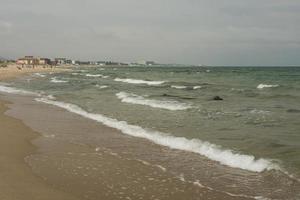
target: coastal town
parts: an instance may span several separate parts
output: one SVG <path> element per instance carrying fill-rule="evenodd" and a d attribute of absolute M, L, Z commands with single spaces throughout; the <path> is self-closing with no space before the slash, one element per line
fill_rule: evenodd
<path fill-rule="evenodd" d="M 78 67 L 82 66 L 87 67 L 95 67 L 99 66 L 103 67 L 107 66 L 108 67 L 127 67 L 144 66 L 148 67 L 149 66 L 160 65 L 152 61 L 140 61 L 132 63 L 119 62 L 111 61 L 83 61 L 68 59 L 63 57 L 50 59 L 51 58 L 43 57 L 29 56 L 25 56 L 15 60 L 13 59 L 7 59 L 0 57 L 0 80 L 6 80 L 10 79 L 15 78 L 21 75 L 40 72 L 59 72 L 68 70 L 73 67 Z"/>
<path fill-rule="evenodd" d="M 52 59 L 43 57 L 28 56 L 24 56 L 24 57 L 19 58 L 16 60 L 6 60 L 2 59 L 3 64 L 4 63 L 14 63 L 18 65 L 19 66 L 33 66 L 33 67 L 38 65 L 47 66 L 59 66 L 66 65 L 64 66 L 73 65 L 80 65 L 109 66 L 149 66 L 156 65 L 158 64 L 153 61 L 141 61 L 129 63 L 122 62 L 108 61 L 84 61 L 74 60 L 66 58 L 61 57 Z"/>

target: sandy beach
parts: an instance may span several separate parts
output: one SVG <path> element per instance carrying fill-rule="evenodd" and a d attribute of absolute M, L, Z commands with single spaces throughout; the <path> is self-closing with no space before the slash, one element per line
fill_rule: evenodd
<path fill-rule="evenodd" d="M 40 135 L 25 125 L 21 121 L 5 115 L 9 102 L 0 100 L 0 155 L 0 189 L 1 187 L 0 199 L 7 200 L 35 200 L 46 199 L 76 200 L 77 198 L 71 195 L 55 189 L 44 181 L 43 179 L 34 175 L 30 167 L 25 163 L 24 158 L 35 152 L 37 148 L 30 142 Z M 34 68 L 24 68 L 19 70 L 16 65 L 11 65 L 5 68 L 0 68 L 0 81 L 3 81 L 19 77 L 19 76 L 39 72 L 60 72 L 66 69 L 50 68 L 45 68 L 42 66 L 38 66 Z"/>
<path fill-rule="evenodd" d="M 68 70 L 66 68 L 62 66 L 58 67 L 54 67 L 38 65 L 34 67 L 30 66 L 31 67 L 27 66 L 22 67 L 21 65 L 11 64 L 10 64 L 6 67 L 0 67 L 0 81 L 16 78 L 19 76 L 20 76 L 33 73 L 50 72 L 60 72 Z"/>
<path fill-rule="evenodd" d="M 36 151 L 36 148 L 30 142 L 39 135 L 26 126 L 19 120 L 6 116 L 4 113 L 8 108 L 4 105 L 9 103 L 7 102 L 0 101 L 0 153 L 0 186 L 1 190 L 0 195 L 0 199 L 5 200 L 38 200 L 57 199 L 66 200 L 76 199 L 75 197 L 55 189 L 38 177 L 33 174 L 31 169 L 24 161 L 25 157 Z"/>

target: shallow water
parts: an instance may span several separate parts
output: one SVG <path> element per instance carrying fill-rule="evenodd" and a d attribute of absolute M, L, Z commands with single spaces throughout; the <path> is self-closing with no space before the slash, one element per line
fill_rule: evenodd
<path fill-rule="evenodd" d="M 242 186 L 236 190 L 241 194 L 244 189 L 249 194 L 249 189 L 257 184 L 263 187 L 258 195 L 250 194 L 254 196 L 269 196 L 274 188 L 281 189 L 282 196 L 286 192 L 279 183 L 283 183 L 291 187 L 296 199 L 296 191 L 299 186 L 300 160 L 300 68 L 290 68 L 286 67 L 278 68 L 223 67 L 213 68 L 185 67 L 105 67 L 100 68 L 82 68 L 61 74 L 45 74 L 46 76 L 35 75 L 21 79 L 10 86 L 44 94 L 40 101 L 58 106 L 117 129 L 128 135 L 147 139 L 157 144 L 171 148 L 185 151 L 184 155 L 189 166 L 175 163 L 179 156 L 153 154 L 150 161 L 163 163 L 172 166 L 174 173 L 183 174 L 186 179 L 196 181 L 195 176 L 207 181 L 212 178 L 218 179 L 221 184 L 225 180 L 233 182 L 224 188 L 229 191 L 234 191 L 233 187 L 238 182 Z M 213 161 L 229 167 L 227 175 L 223 172 L 219 174 L 218 166 L 206 166 L 208 172 L 197 171 L 197 163 L 203 167 L 205 162 L 193 158 L 198 155 Z M 211 101 L 215 95 L 222 97 L 224 101 Z M 278 185 L 274 187 L 274 180 L 279 178 Z M 244 184 L 240 183 L 244 178 L 248 179 Z M 221 190 L 222 187 L 212 184 L 211 185 Z M 146 154 L 142 159 L 147 158 L 151 155 Z M 226 178 L 220 182 L 221 176 Z M 277 197 L 282 197 L 278 191 Z M 292 194 L 288 197 L 293 199 Z"/>

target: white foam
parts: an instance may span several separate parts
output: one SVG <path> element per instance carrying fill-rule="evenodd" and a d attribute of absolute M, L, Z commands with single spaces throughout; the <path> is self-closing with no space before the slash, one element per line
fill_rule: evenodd
<path fill-rule="evenodd" d="M 160 85 L 166 82 L 164 81 L 149 81 L 143 80 L 131 79 L 127 79 L 115 78 L 114 80 L 118 82 L 122 82 L 134 84 L 140 84 L 155 85 Z"/>
<path fill-rule="evenodd" d="M 279 85 L 272 85 L 264 84 L 260 84 L 257 86 L 257 90 L 258 89 L 270 88 L 279 87 Z"/>
<path fill-rule="evenodd" d="M 231 167 L 236 168 L 257 172 L 261 172 L 265 170 L 275 169 L 279 169 L 279 167 L 268 160 L 262 158 L 260 159 L 255 159 L 255 157 L 251 155 L 245 155 L 237 153 L 227 149 L 223 149 L 219 146 L 197 139 L 189 139 L 182 137 L 176 137 L 169 134 L 147 129 L 134 125 L 130 125 L 125 121 L 119 121 L 115 119 L 107 117 L 103 115 L 99 114 L 90 113 L 84 110 L 76 105 L 57 101 L 50 100 L 46 98 L 37 98 L 36 101 L 42 102 L 60 107 L 65 109 L 70 112 L 72 112 L 87 118 L 94 120 L 103 124 L 110 127 L 120 130 L 123 133 L 135 137 L 143 138 L 151 141 L 157 144 L 169 147 L 175 149 L 187 151 L 197 153 L 201 155 L 205 156 L 210 159 Z"/>
<path fill-rule="evenodd" d="M 8 87 L 3 85 L 0 85 L 0 92 L 3 92 L 13 94 L 29 95 L 38 96 L 39 94 L 34 92 L 26 91 L 27 90 L 17 89 L 12 87 Z"/>
<path fill-rule="evenodd" d="M 38 73 L 33 74 L 36 76 L 42 77 L 46 77 L 46 75 L 44 74 Z"/>
<path fill-rule="evenodd" d="M 51 78 L 50 82 L 55 83 L 66 83 L 69 81 L 61 80 L 57 79 L 57 77 L 52 77 L 54 78 Z"/>
<path fill-rule="evenodd" d="M 188 87 L 186 86 L 182 86 L 176 85 L 172 85 L 171 88 L 180 89 L 186 89 Z"/>
<path fill-rule="evenodd" d="M 163 101 L 152 99 L 147 99 L 141 96 L 136 95 L 131 93 L 121 92 L 120 92 L 115 95 L 122 101 L 122 102 L 134 104 L 143 105 L 149 106 L 155 108 L 160 108 L 174 111 L 179 110 L 185 110 L 192 107 L 191 106 L 191 105 L 185 103 L 181 103 L 176 101 Z"/>
<path fill-rule="evenodd" d="M 201 87 L 203 86 L 194 86 L 193 88 L 194 90 L 199 89 L 203 88 Z"/>
<path fill-rule="evenodd" d="M 56 100 L 56 97 L 52 95 L 47 95 L 47 98 L 51 100 Z"/>
<path fill-rule="evenodd" d="M 104 89 L 109 87 L 106 85 L 97 85 L 99 84 L 95 85 L 97 88 Z"/>
<path fill-rule="evenodd" d="M 264 114 L 268 115 L 272 112 L 270 111 L 260 110 L 254 109 L 249 112 L 252 114 Z"/>
<path fill-rule="evenodd" d="M 84 76 L 91 77 L 102 77 L 104 75 L 100 74 L 87 74 Z"/>

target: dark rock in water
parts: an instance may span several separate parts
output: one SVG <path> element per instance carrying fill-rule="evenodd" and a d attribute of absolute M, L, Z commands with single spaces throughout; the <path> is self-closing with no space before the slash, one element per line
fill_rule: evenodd
<path fill-rule="evenodd" d="M 216 96 L 212 99 L 218 101 L 218 100 L 222 100 L 224 99 L 218 96 Z"/>
<path fill-rule="evenodd" d="M 290 113 L 300 113 L 300 110 L 294 109 L 288 109 L 287 112 Z"/>

